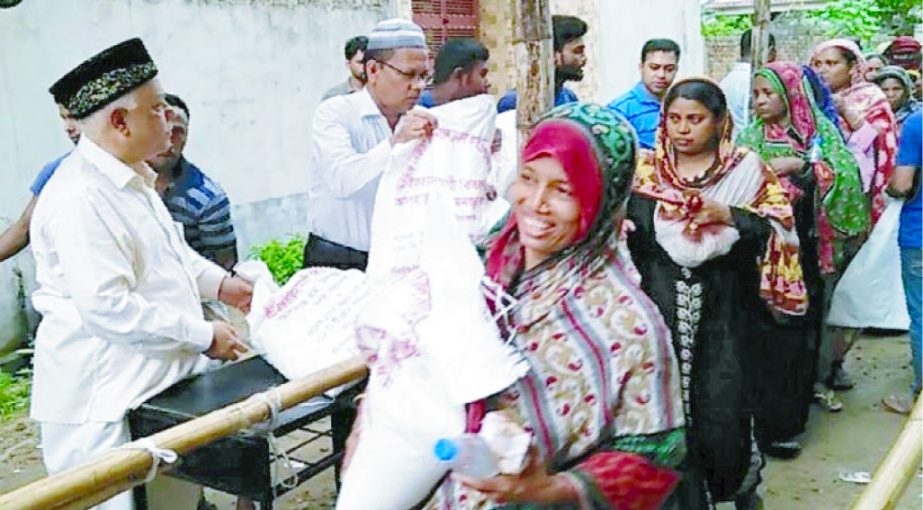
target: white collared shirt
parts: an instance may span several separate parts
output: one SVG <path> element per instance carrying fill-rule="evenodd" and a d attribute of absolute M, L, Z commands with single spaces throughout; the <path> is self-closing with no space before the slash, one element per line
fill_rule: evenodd
<path fill-rule="evenodd" d="M 214 328 L 202 316 L 201 299 L 216 299 L 225 270 L 195 253 L 185 242 L 181 226 L 172 219 L 153 187 L 156 174 L 144 164 L 133 170 L 84 136 L 75 149 L 62 163 L 42 193 L 34 210 L 30 232 L 38 286 L 32 297 L 34 308 L 44 316 L 37 332 L 31 416 L 38 421 L 76 424 L 92 421 L 118 421 L 128 410 L 203 367 L 208 361 L 201 353 L 209 348 Z"/>
<path fill-rule="evenodd" d="M 751 77 L 752 65 L 747 62 L 736 62 L 730 71 L 719 84 L 726 97 L 728 108 L 731 114 L 733 122 L 733 136 L 735 140 L 738 134 L 749 125 L 751 117 Z"/>
<path fill-rule="evenodd" d="M 386 119 L 369 93 L 368 87 L 352 94 L 333 97 L 323 102 L 316 111 L 313 123 L 313 148 L 314 160 L 309 172 L 308 201 L 307 207 L 309 232 L 329 240 L 360 251 L 368 251 L 369 247 L 371 218 L 379 180 L 386 167 L 391 151 L 390 139 L 392 132 Z"/>

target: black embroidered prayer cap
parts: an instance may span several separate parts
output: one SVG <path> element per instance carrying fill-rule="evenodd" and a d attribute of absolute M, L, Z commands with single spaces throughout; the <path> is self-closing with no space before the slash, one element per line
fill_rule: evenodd
<path fill-rule="evenodd" d="M 82 119 L 107 105 L 156 76 L 158 71 L 140 38 L 133 38 L 111 47 L 90 58 L 69 72 L 52 85 L 49 90 L 57 103 L 63 105 L 75 119 Z"/>

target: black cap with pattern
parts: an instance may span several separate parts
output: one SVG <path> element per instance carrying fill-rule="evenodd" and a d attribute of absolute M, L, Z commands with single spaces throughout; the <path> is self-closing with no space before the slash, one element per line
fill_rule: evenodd
<path fill-rule="evenodd" d="M 75 119 L 84 118 L 153 78 L 157 75 L 157 69 L 140 38 L 133 38 L 106 49 L 81 64 L 54 83 L 49 90 L 57 103 L 64 106 Z"/>

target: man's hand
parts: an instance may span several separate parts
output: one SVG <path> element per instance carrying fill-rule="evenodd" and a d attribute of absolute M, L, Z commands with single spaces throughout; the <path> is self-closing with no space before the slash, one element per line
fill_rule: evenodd
<path fill-rule="evenodd" d="M 249 313 L 252 297 L 252 287 L 251 283 L 239 277 L 229 277 L 224 278 L 219 289 L 218 298 L 221 302 L 239 309 L 244 313 Z"/>
<path fill-rule="evenodd" d="M 213 337 L 211 345 L 204 354 L 210 358 L 226 361 L 233 361 L 238 359 L 238 353 L 244 353 L 248 351 L 247 347 L 239 340 L 238 334 L 232 326 L 222 321 L 212 321 L 213 333 Z"/>
<path fill-rule="evenodd" d="M 431 136 L 438 125 L 437 119 L 427 112 L 416 110 L 411 110 L 404 115 L 398 124 L 391 140 L 392 145 L 395 145 L 417 139 L 427 138 Z"/>

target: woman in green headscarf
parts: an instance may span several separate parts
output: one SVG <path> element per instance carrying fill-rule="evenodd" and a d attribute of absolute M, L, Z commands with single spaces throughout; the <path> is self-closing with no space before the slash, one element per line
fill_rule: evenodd
<path fill-rule="evenodd" d="M 822 340 L 825 320 L 833 290 L 869 228 L 869 203 L 863 192 L 857 163 L 832 119 L 837 119 L 833 113 L 825 113 L 818 105 L 818 89 L 823 86 L 817 79 L 812 82 L 811 70 L 790 62 L 775 62 L 756 72 L 753 84 L 753 103 L 758 119 L 741 133 L 737 143 L 751 148 L 761 155 L 779 176 L 793 204 L 800 243 L 802 265 L 810 306 L 805 322 L 784 324 L 766 322 L 762 323 L 765 354 L 760 382 L 764 397 L 758 426 L 765 451 L 782 456 L 794 456 L 801 447 L 791 439 L 803 430 L 811 397 L 811 379 L 816 366 L 804 360 L 817 360 L 817 375 L 831 386 L 836 361 L 841 365 L 845 347 Z M 830 411 L 839 411 L 843 407 L 831 391 L 817 385 L 814 397 Z"/>
<path fill-rule="evenodd" d="M 672 350 L 670 332 L 654 303 L 640 290 L 635 273 L 618 240 L 636 163 L 636 137 L 627 121 L 598 104 L 576 103 L 555 108 L 534 127 L 522 151 L 521 167 L 508 193 L 511 203 L 511 216 L 487 253 L 487 275 L 517 300 L 504 330 L 530 365 L 530 372 L 513 386 L 485 401 L 469 405 L 468 432 L 476 432 L 486 411 L 503 410 L 533 434 L 531 461 L 522 473 L 474 480 L 453 473 L 436 490 L 426 509 L 454 510 L 570 508 L 655 510 L 661 508 L 679 479 L 677 468 L 684 455 L 685 447 L 677 363 Z"/>

